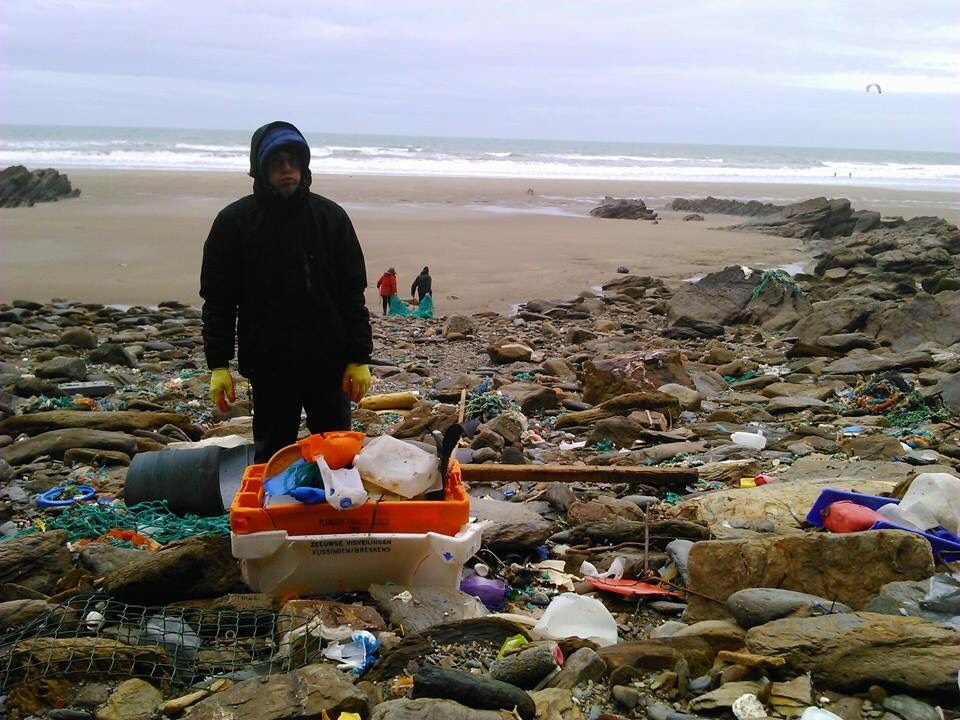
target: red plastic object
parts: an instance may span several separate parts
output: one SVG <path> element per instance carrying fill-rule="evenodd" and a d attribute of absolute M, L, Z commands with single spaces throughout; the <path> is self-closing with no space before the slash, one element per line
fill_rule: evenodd
<path fill-rule="evenodd" d="M 653 584 L 637 580 L 623 579 L 617 580 L 613 579 L 589 578 L 585 580 L 598 589 L 625 596 L 638 596 L 681 597 L 678 593 Z"/>
<path fill-rule="evenodd" d="M 847 533 L 868 530 L 878 521 L 884 521 L 884 517 L 874 510 L 847 500 L 832 503 L 822 512 L 823 524 L 831 533 Z"/>
<path fill-rule="evenodd" d="M 774 478 L 772 476 L 765 474 L 759 474 L 754 479 L 757 486 L 769 484 L 774 482 Z"/>

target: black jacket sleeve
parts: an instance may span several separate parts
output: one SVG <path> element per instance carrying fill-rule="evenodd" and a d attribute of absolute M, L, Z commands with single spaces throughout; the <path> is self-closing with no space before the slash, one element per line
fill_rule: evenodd
<path fill-rule="evenodd" d="M 343 212 L 343 234 L 341 251 L 338 255 L 339 273 L 339 308 L 346 332 L 345 358 L 348 363 L 364 364 L 369 362 L 373 347 L 369 312 L 365 304 L 364 292 L 367 286 L 367 281 L 364 257 L 355 230 L 348 216 Z"/>
<path fill-rule="evenodd" d="M 202 332 L 207 366 L 212 369 L 228 366 L 235 353 L 236 324 L 242 278 L 240 268 L 239 245 L 236 225 L 221 212 L 215 219 L 203 249 L 203 257 L 200 278 L 200 295 L 204 300 L 202 308 Z"/>

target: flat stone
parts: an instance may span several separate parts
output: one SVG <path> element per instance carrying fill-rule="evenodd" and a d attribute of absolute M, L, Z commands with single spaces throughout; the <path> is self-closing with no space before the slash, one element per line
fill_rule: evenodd
<path fill-rule="evenodd" d="M 883 708 L 894 713 L 905 720 L 939 720 L 940 716 L 936 708 L 928 704 L 907 695 L 893 695 L 885 698 L 882 704 Z"/>
<path fill-rule="evenodd" d="M 929 353 L 921 351 L 908 351 L 903 353 L 875 354 L 866 354 L 841 358 L 830 363 L 823 369 L 826 374 L 869 374 L 888 370 L 911 369 L 917 369 L 936 365 Z"/>
<path fill-rule="evenodd" d="M 780 588 L 749 588 L 732 593 L 727 599 L 727 606 L 734 616 L 739 626 L 748 629 L 776 619 L 791 616 L 812 616 L 833 613 L 847 613 L 853 611 L 848 607 L 840 603 L 830 601 L 814 595 Z"/>
<path fill-rule="evenodd" d="M 933 560 L 930 545 L 920 536 L 903 531 L 880 530 L 847 534 L 810 534 L 736 540 L 705 541 L 694 543 L 689 556 L 688 608 L 685 620 L 692 622 L 709 619 L 727 619 L 734 616 L 726 607 L 702 598 L 699 593 L 724 602 L 736 591 L 751 588 L 779 588 L 829 597 L 856 609 L 861 609 L 888 581 L 925 579 L 933 573 Z"/>
<path fill-rule="evenodd" d="M 819 686 L 854 692 L 866 689 L 873 684 L 920 693 L 955 693 L 960 656 L 960 635 L 957 631 L 917 618 L 859 612 L 847 614 L 777 620 L 748 630 L 747 649 L 755 653 L 784 657 L 791 670 L 812 673 L 814 682 Z M 864 571 L 861 577 L 867 577 L 870 572 Z"/>
<path fill-rule="evenodd" d="M 387 701 L 376 705 L 369 720 L 515 720 L 515 716 L 512 712 L 495 710 L 480 710 L 462 705 L 452 700 L 429 698 L 414 699 L 399 699 Z"/>
<path fill-rule="evenodd" d="M 8 417 L 0 421 L 0 432 L 15 435 L 21 433 L 33 435 L 53 430 L 79 428 L 121 432 L 132 432 L 136 430 L 158 430 L 166 425 L 172 425 L 187 434 L 191 440 L 198 440 L 202 434 L 202 429 L 194 425 L 188 416 L 177 413 L 148 412 L 131 410 L 117 411 L 97 411 L 55 410 Z"/>
<path fill-rule="evenodd" d="M 95 714 L 96 720 L 150 720 L 163 698 L 161 692 L 150 684 L 143 680 L 135 678 L 122 682 L 110 696 L 105 705 L 97 710 Z"/>
<path fill-rule="evenodd" d="M 315 663 L 289 673 L 245 680 L 192 706 L 187 717 L 191 720 L 222 720 L 226 718 L 257 720 L 294 720 L 304 718 L 319 718 L 324 710 L 334 719 L 342 713 L 357 713 L 364 717 L 368 714 L 369 702 L 367 696 L 350 681 L 349 676 L 329 665 Z"/>
<path fill-rule="evenodd" d="M 132 548 L 117 547 L 106 543 L 93 543 L 80 550 L 79 559 L 82 566 L 98 577 L 102 577 L 129 565 L 143 560 L 148 555 L 145 551 Z"/>
<path fill-rule="evenodd" d="M 828 403 L 818 399 L 809 397 L 781 397 L 774 398 L 767 403 L 766 410 L 771 413 L 776 414 L 813 410 L 832 411 L 833 407 Z"/>
<path fill-rule="evenodd" d="M 45 379 L 65 379 L 79 381 L 85 380 L 87 376 L 87 369 L 83 359 L 74 357 L 56 357 L 39 366 L 36 371 L 37 377 Z"/>
<path fill-rule="evenodd" d="M 370 586 L 369 592 L 380 611 L 384 613 L 392 624 L 402 626 L 406 632 L 419 632 L 435 625 L 466 619 L 483 617 L 489 613 L 478 599 L 456 589 L 441 587 L 407 587 L 396 585 L 382 585 L 376 584 Z M 409 600 L 402 599 L 407 592 L 410 596 Z"/>
<path fill-rule="evenodd" d="M 75 428 L 69 428 L 58 430 L 51 430 L 12 444 L 0 449 L 0 458 L 14 466 L 30 462 L 39 457 L 48 455 L 58 459 L 65 457 L 66 452 L 75 448 L 85 448 L 94 452 L 101 450 L 111 452 L 120 452 L 128 457 L 136 452 L 137 446 L 136 438 L 125 433 L 102 430 Z"/>

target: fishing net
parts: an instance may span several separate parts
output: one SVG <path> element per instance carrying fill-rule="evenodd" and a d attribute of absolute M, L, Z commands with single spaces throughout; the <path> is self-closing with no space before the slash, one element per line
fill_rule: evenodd
<path fill-rule="evenodd" d="M 389 316 L 394 316 L 424 318 L 432 318 L 434 314 L 434 306 L 431 293 L 420 299 L 417 309 L 411 310 L 407 304 L 397 295 L 390 296 L 387 314 Z"/>
<path fill-rule="evenodd" d="M 245 609 L 242 595 L 232 609 L 210 609 L 175 606 L 149 607 L 122 603 L 92 593 L 79 595 L 53 608 L 26 624 L 0 633 L 0 693 L 17 684 L 52 677 L 106 678 L 111 676 L 143 678 L 171 686 L 188 685 L 207 677 L 233 674 L 233 679 L 291 671 L 321 659 L 322 634 L 331 631 L 321 622 L 319 613 L 310 618 L 280 614 L 252 600 Z"/>
<path fill-rule="evenodd" d="M 847 405 L 868 410 L 872 414 L 884 414 L 892 427 L 903 429 L 948 418 L 951 413 L 938 403 L 924 397 L 913 383 L 898 373 L 891 372 L 874 376 L 858 385 L 851 391 L 844 393 L 843 398 Z"/>
<path fill-rule="evenodd" d="M 34 519 L 31 524 L 20 530 L 12 538 L 50 530 L 66 530 L 70 543 L 83 539 L 95 539 L 107 536 L 111 544 L 125 545 L 127 541 L 109 537 L 111 531 L 130 531 L 146 537 L 161 544 L 167 544 L 200 535 L 229 535 L 229 516 L 201 517 L 190 514 L 179 516 L 169 510 L 165 501 L 142 502 L 130 508 L 120 503 L 105 504 L 95 503 L 70 506 L 58 515 Z"/>
<path fill-rule="evenodd" d="M 798 284 L 794 282 L 789 274 L 782 270 L 767 270 L 762 272 L 759 283 L 755 286 L 751 297 L 751 301 L 756 300 L 761 294 L 767 286 L 771 286 L 780 287 L 786 295 L 798 295 L 802 294 L 802 290 Z"/>

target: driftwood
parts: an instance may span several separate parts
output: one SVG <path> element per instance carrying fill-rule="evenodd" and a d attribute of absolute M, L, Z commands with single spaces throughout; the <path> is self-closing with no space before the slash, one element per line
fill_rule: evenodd
<path fill-rule="evenodd" d="M 558 430 L 570 427 L 593 424 L 602 419 L 617 416 L 625 416 L 635 410 L 650 410 L 657 411 L 676 419 L 680 414 L 681 410 L 679 401 L 676 397 L 657 391 L 629 393 L 609 399 L 590 409 L 568 413 L 560 416 L 555 425 Z"/>
<path fill-rule="evenodd" d="M 667 488 L 681 486 L 695 482 L 699 476 L 697 469 L 629 466 L 582 466 L 560 465 L 535 465 L 470 464 L 461 466 L 462 480 L 473 483 L 528 482 L 610 483 L 643 484 L 659 488 Z"/>
<path fill-rule="evenodd" d="M 14 435 L 21 433 L 35 435 L 44 432 L 66 428 L 81 428 L 125 432 L 131 432 L 135 430 L 156 430 L 168 424 L 177 427 L 193 440 L 198 440 L 203 433 L 203 429 L 193 424 L 188 417 L 179 413 L 136 411 L 132 410 L 118 411 L 96 411 L 55 410 L 8 417 L 0 421 L 0 433 Z"/>
<path fill-rule="evenodd" d="M 601 544 L 615 544 L 629 542 L 636 542 L 642 547 L 644 536 L 644 523 L 639 521 L 618 520 L 589 522 L 551 536 L 551 542 L 573 545 L 589 543 L 594 545 Z M 709 539 L 710 533 L 706 527 L 697 523 L 678 520 L 664 520 L 649 523 L 649 538 L 651 546 L 662 547 L 664 543 L 679 538 L 698 540 Z"/>

